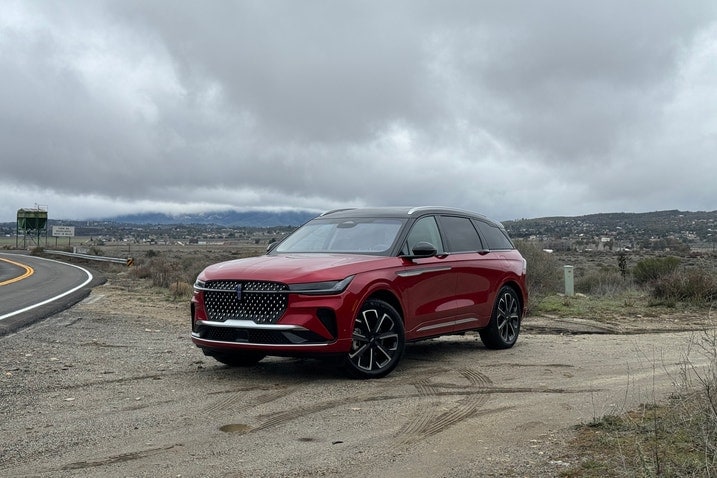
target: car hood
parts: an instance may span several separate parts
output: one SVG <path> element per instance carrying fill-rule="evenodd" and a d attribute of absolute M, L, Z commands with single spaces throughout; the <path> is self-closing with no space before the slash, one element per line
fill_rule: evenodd
<path fill-rule="evenodd" d="M 394 265 L 398 258 L 391 257 L 345 254 L 322 254 L 313 253 L 303 254 L 268 255 L 234 260 L 220 263 L 209 266 L 200 274 L 199 279 L 204 281 L 217 280 L 250 280 L 273 281 L 288 283 L 297 283 L 336 280 L 340 280 L 348 276 L 365 271 Z"/>

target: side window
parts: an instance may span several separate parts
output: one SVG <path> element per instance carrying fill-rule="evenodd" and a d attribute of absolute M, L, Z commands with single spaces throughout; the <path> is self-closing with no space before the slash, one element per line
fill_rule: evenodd
<path fill-rule="evenodd" d="M 440 220 L 443 232 L 446 239 L 446 243 L 447 251 L 452 253 L 463 252 L 474 252 L 482 250 L 483 246 L 480 238 L 473 224 L 469 218 L 453 216 L 441 216 Z"/>
<path fill-rule="evenodd" d="M 486 243 L 489 250 L 504 250 L 513 249 L 514 247 L 504 230 L 481 221 L 474 221 Z"/>
<path fill-rule="evenodd" d="M 406 240 L 408 248 L 404 253 L 410 254 L 417 243 L 422 242 L 427 242 L 433 245 L 440 254 L 444 251 L 443 245 L 436 221 L 435 217 L 431 216 L 426 216 L 416 221 L 408 235 Z"/>

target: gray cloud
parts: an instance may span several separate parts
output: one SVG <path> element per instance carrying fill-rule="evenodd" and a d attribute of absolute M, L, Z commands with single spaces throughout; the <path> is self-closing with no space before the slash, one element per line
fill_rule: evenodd
<path fill-rule="evenodd" d="M 0 24 L 0 198 L 0 221 L 12 221 L 16 209 L 47 202 L 56 217 L 84 217 L 152 209 L 173 212 L 211 208 L 301 207 L 319 210 L 346 205 L 441 204 L 476 209 L 499 219 L 621 210 L 717 209 L 714 190 L 717 94 L 712 92 L 717 74 L 717 5 L 712 2 L 527 2 L 337 2 L 330 1 L 108 2 L 6 2 Z"/>

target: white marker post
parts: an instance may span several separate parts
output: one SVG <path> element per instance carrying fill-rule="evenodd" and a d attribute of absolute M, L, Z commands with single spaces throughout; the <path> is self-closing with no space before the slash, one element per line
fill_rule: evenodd
<path fill-rule="evenodd" d="M 565 264 L 564 270 L 565 295 L 570 297 L 574 296 L 574 266 L 566 265 Z"/>

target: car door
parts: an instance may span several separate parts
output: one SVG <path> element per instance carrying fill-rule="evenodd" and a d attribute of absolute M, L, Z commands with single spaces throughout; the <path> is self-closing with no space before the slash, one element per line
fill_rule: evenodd
<path fill-rule="evenodd" d="M 450 311 L 452 298 L 455 290 L 455 283 L 450 259 L 444 253 L 443 239 L 440 234 L 436 218 L 431 215 L 419 218 L 412 226 L 404 243 L 403 254 L 409 254 L 417 243 L 424 242 L 432 244 L 437 250 L 437 256 L 409 260 L 396 272 L 398 288 L 402 295 L 401 300 L 403 305 L 406 335 L 408 340 L 450 333 L 454 327 Z"/>
<path fill-rule="evenodd" d="M 452 299 L 452 313 L 456 331 L 482 327 L 488 324 L 492 311 L 495 293 L 504 276 L 503 267 L 504 259 L 500 253 L 492 251 L 483 243 L 471 218 L 455 215 L 443 215 L 439 217 L 442 234 L 445 239 L 445 246 L 451 260 L 452 275 L 456 281 Z"/>

